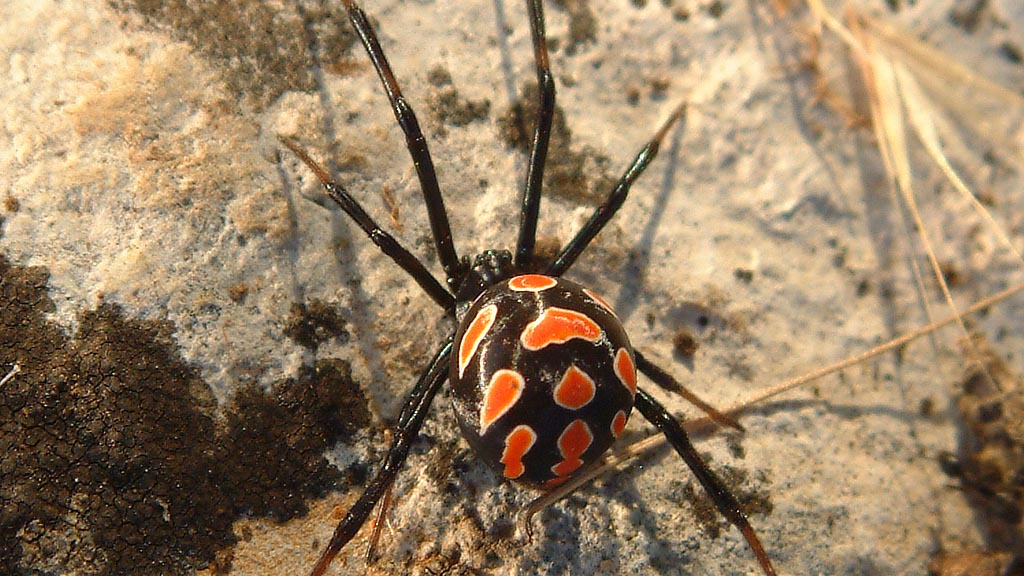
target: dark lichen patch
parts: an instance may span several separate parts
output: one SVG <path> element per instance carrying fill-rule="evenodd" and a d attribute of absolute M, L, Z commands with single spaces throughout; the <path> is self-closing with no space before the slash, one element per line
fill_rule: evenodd
<path fill-rule="evenodd" d="M 970 33 L 977 31 L 981 23 L 984 21 L 985 17 L 991 14 L 991 8 L 989 0 L 972 0 L 970 1 L 957 3 L 950 9 L 949 16 L 950 22 Z"/>
<path fill-rule="evenodd" d="M 567 54 L 574 54 L 582 44 L 596 40 L 597 30 L 597 19 L 587 0 L 557 0 L 553 3 L 567 12 L 569 16 L 569 39 L 565 49 Z"/>
<path fill-rule="evenodd" d="M 340 476 L 322 457 L 328 447 L 370 424 L 366 401 L 342 360 L 328 360 L 272 387 L 270 394 L 244 388 L 225 408 L 219 409 L 197 370 L 179 357 L 170 322 L 130 320 L 117 306 L 106 304 L 78 316 L 78 332 L 71 338 L 45 317 L 54 308 L 46 293 L 47 274 L 43 269 L 12 266 L 0 255 L 0 372 L 7 374 L 15 363 L 22 369 L 0 391 L 0 573 L 177 574 L 231 562 L 224 549 L 233 543 L 232 523 L 244 515 L 264 515 L 283 520 L 305 511 L 304 499 L 322 495 Z M 348 471 L 359 480 L 360 470 Z"/>
<path fill-rule="evenodd" d="M 954 469 L 985 531 L 989 551 L 1005 551 L 1024 560 L 1024 380 L 993 352 L 983 337 L 975 335 L 970 347 L 979 358 L 968 367 L 956 403 L 966 429 L 962 435 L 957 464 Z"/>
<path fill-rule="evenodd" d="M 450 73 L 442 67 L 435 67 L 428 72 L 428 80 L 433 88 L 430 92 L 428 106 L 436 119 L 437 123 L 435 130 L 436 134 L 443 137 L 446 133 L 445 126 L 461 127 L 475 121 L 486 119 L 490 111 L 490 101 L 486 99 L 473 101 L 462 98 L 453 84 Z"/>
<path fill-rule="evenodd" d="M 337 339 L 340 344 L 348 343 L 349 333 L 346 328 L 346 322 L 339 314 L 335 307 L 317 298 L 307 303 L 293 303 L 284 327 L 284 334 L 292 339 L 301 346 L 310 350 L 316 350 L 320 344 L 331 339 Z"/>
<path fill-rule="evenodd" d="M 453 443 L 437 442 L 432 445 L 429 454 L 428 475 L 440 486 L 451 486 L 455 484 L 453 471 L 457 463 L 463 460 L 468 455 L 460 443 Z M 456 498 L 461 499 L 457 493 Z"/>
<path fill-rule="evenodd" d="M 322 496 L 339 478 L 339 472 L 321 456 L 334 442 L 350 440 L 358 430 L 368 427 L 371 419 L 363 394 L 352 381 L 349 365 L 341 360 L 331 359 L 317 362 L 316 367 L 305 367 L 298 377 L 278 382 L 268 394 L 253 386 L 245 387 L 236 394 L 226 414 L 226 429 L 220 445 L 234 453 L 224 454 L 219 464 L 222 477 L 237 483 L 227 490 L 237 498 L 235 505 L 238 514 L 265 516 L 281 521 L 307 513 L 306 501 L 309 496 Z M 362 472 L 357 470 L 349 480 L 361 480 Z"/>
<path fill-rule="evenodd" d="M 693 333 L 685 327 L 681 327 L 675 333 L 672 338 L 673 348 L 676 356 L 685 359 L 692 359 L 699 347 L 699 341 Z"/>
<path fill-rule="evenodd" d="M 439 66 L 435 66 L 428 71 L 427 80 L 433 86 L 438 88 L 452 84 L 453 80 L 449 71 L 443 67 Z"/>
<path fill-rule="evenodd" d="M 252 98 L 258 107 L 266 106 L 288 90 L 313 91 L 316 87 L 310 38 L 315 38 L 319 58 L 328 64 L 342 60 L 356 40 L 340 3 L 322 3 L 301 11 L 291 7 L 280 7 L 264 0 L 241 0 L 234 2 L 207 0 L 112 0 L 111 5 L 119 11 L 142 14 L 147 23 L 168 31 L 224 70 L 224 79 L 230 90 L 237 95 Z"/>
<path fill-rule="evenodd" d="M 753 281 L 754 277 L 754 271 L 750 269 L 738 267 L 734 269 L 733 273 L 735 278 L 741 282 L 745 284 L 749 284 Z"/>
<path fill-rule="evenodd" d="M 241 283 L 230 286 L 227 291 L 227 294 L 230 299 L 237 304 L 240 304 L 244 302 L 249 291 L 249 286 L 245 283 Z"/>
<path fill-rule="evenodd" d="M 544 176 L 545 195 L 567 199 L 583 204 L 610 193 L 616 180 L 607 170 L 610 161 L 608 157 L 598 154 L 591 150 L 574 151 L 571 146 L 571 134 L 566 122 L 564 112 L 557 105 L 554 111 L 551 136 Z M 524 153 L 529 154 L 536 124 L 536 110 L 538 99 L 538 90 L 536 82 L 527 84 L 521 95 L 498 121 L 501 138 L 507 145 Z"/>

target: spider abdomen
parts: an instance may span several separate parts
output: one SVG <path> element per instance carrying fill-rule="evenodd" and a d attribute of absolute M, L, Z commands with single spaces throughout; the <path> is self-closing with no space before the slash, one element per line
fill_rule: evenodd
<path fill-rule="evenodd" d="M 538 488 L 550 488 L 568 479 L 574 472 L 603 454 L 620 434 L 631 412 L 636 392 L 636 375 L 633 352 L 624 329 L 609 305 L 590 290 L 565 279 L 527 273 L 500 282 L 481 293 L 466 312 L 457 331 L 450 372 L 455 409 L 462 432 L 477 455 L 509 479 Z"/>

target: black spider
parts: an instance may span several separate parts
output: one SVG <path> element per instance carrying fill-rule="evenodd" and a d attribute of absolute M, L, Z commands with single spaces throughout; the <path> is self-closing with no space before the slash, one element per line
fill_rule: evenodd
<path fill-rule="evenodd" d="M 283 142 L 313 170 L 331 198 L 351 217 L 381 250 L 408 273 L 458 326 L 441 344 L 406 399 L 394 429 L 394 438 L 380 470 L 339 524 L 311 574 L 321 576 L 342 547 L 352 539 L 395 479 L 423 422 L 435 394 L 446 380 L 451 380 L 453 401 L 462 432 L 478 455 L 510 479 L 544 490 L 559 484 L 602 455 L 621 432 L 633 406 L 667 437 L 713 500 L 720 513 L 741 530 L 766 575 L 775 575 L 770 560 L 735 497 L 701 460 L 679 422 L 651 396 L 636 386 L 636 369 L 664 388 L 681 392 L 722 423 L 739 428 L 739 424 L 691 396 L 674 378 L 631 347 L 626 333 L 611 307 L 593 292 L 562 277 L 623 204 L 631 186 L 655 156 L 664 136 L 686 108 L 680 105 L 633 161 L 607 198 L 549 265 L 535 263 L 534 252 L 543 173 L 554 112 L 555 88 L 549 65 L 541 0 L 527 0 L 539 91 L 539 108 L 522 201 L 519 234 L 514 255 L 506 250 L 488 250 L 472 260 L 457 255 L 431 156 L 413 110 L 405 100 L 365 13 L 351 0 L 344 0 L 350 19 L 380 77 L 416 168 L 446 284 L 439 283 L 423 264 L 371 218 L 357 201 L 293 141 Z"/>

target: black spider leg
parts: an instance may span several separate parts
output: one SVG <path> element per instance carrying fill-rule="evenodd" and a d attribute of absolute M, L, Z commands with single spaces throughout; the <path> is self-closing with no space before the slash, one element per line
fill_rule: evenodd
<path fill-rule="evenodd" d="M 686 102 L 677 107 L 654 136 L 640 152 L 618 182 L 605 201 L 595 211 L 583 227 L 567 244 L 556 259 L 548 268 L 546 274 L 553 276 L 563 276 L 593 239 L 604 227 L 622 206 L 633 183 L 644 171 L 657 154 L 661 143 L 673 124 L 686 112 Z"/>
<path fill-rule="evenodd" d="M 403 465 L 413 442 L 417 437 L 428 410 L 436 394 L 447 378 L 449 357 L 453 346 L 454 335 L 450 335 L 438 350 L 406 399 L 394 428 L 394 438 L 380 470 L 364 489 L 363 493 L 338 524 L 328 545 L 311 571 L 310 576 L 321 576 L 341 549 L 354 537 L 372 513 L 374 508 L 392 483 Z"/>
<path fill-rule="evenodd" d="M 444 270 L 449 288 L 453 290 L 458 286 L 468 267 L 468 261 L 460 261 L 454 247 L 450 225 L 437 179 L 433 162 L 428 147 L 413 110 L 404 97 L 388 62 L 378 39 L 363 10 L 352 0 L 344 0 L 350 21 L 361 40 L 376 70 L 386 92 L 396 118 L 404 133 L 408 150 L 415 166 L 427 209 L 432 233 L 440 262 Z"/>
<path fill-rule="evenodd" d="M 417 258 L 374 221 L 354 198 L 340 185 L 333 181 L 329 174 L 309 156 L 307 152 L 297 144 L 282 137 L 281 141 L 307 165 L 316 175 L 323 185 L 328 194 L 360 227 L 380 249 L 413 278 L 433 300 L 443 307 L 450 314 L 454 314 L 455 298 L 444 286 L 440 284 Z"/>
<path fill-rule="evenodd" d="M 542 0 L 527 0 L 538 85 L 539 100 L 537 118 L 522 202 L 519 236 L 513 263 L 517 269 L 523 270 L 530 265 L 533 257 L 543 182 L 544 167 L 547 155 L 555 104 L 555 85 L 550 68 L 544 21 Z"/>
<path fill-rule="evenodd" d="M 638 389 L 635 399 L 635 406 L 645 418 L 661 431 L 668 441 L 684 460 L 713 501 L 720 513 L 739 529 L 753 551 L 766 575 L 775 576 L 776 572 L 756 533 L 750 524 L 738 501 L 728 490 L 722 481 L 716 477 L 697 452 L 680 423 L 659 403 L 644 390 Z"/>
<path fill-rule="evenodd" d="M 720 425 L 733 428 L 741 432 L 745 431 L 743 426 L 733 417 L 723 413 L 702 399 L 693 392 L 684 386 L 666 371 L 648 360 L 639 350 L 634 349 L 634 355 L 638 369 L 661 388 L 678 394 L 703 412 L 715 422 Z"/>

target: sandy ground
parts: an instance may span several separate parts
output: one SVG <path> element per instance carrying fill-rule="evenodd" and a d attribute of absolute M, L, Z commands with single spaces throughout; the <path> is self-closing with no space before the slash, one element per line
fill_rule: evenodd
<path fill-rule="evenodd" d="M 45 266 L 53 320 L 74 334 L 81 311 L 116 302 L 130 318 L 171 321 L 175 345 L 225 407 L 243 382 L 267 387 L 326 357 L 349 361 L 374 420 L 331 451 L 332 463 L 371 471 L 384 446 L 383 434 L 419 370 L 449 328 L 432 302 L 336 210 L 325 209 L 314 178 L 276 139 L 292 136 L 321 158 L 387 228 L 438 271 L 414 170 L 376 78 L 359 45 L 352 50 L 340 9 L 315 3 L 247 2 L 196 13 L 203 5 L 11 0 L 0 7 L 0 118 L 1 254 L 17 266 Z M 783 18 L 762 2 L 594 1 L 546 9 L 560 107 L 571 134 L 567 150 L 554 152 L 569 175 L 545 197 L 540 228 L 546 246 L 567 241 L 635 154 L 679 101 L 691 102 L 687 113 L 620 213 L 569 275 L 596 288 L 618 309 L 636 346 L 714 404 L 724 405 L 927 323 L 925 300 L 938 318 L 947 314 L 933 281 L 919 293 L 909 264 L 921 251 L 905 241 L 905 213 L 892 201 L 871 134 L 841 111 L 854 70 L 834 40 L 813 59 L 805 14 L 799 6 Z M 751 519 L 782 574 L 923 574 L 934 553 L 982 546 L 985 532 L 957 482 L 939 468 L 940 454 L 956 451 L 963 431 L 953 400 L 966 369 L 956 330 L 948 330 L 795 392 L 743 418 L 747 433 L 703 439 L 698 447 L 757 510 Z M 584 489 L 538 516 L 534 542 L 515 539 L 508 522 L 533 495 L 504 483 L 471 458 L 442 392 L 395 490 L 395 501 L 375 565 L 364 568 L 365 537 L 338 558 L 337 574 L 758 574 L 740 534 L 702 513 L 686 465 L 665 450 Z M 526 12 L 519 2 L 366 2 L 393 66 L 427 133 L 460 254 L 513 245 L 525 159 L 509 143 L 504 118 L 533 73 Z M 1020 94 L 1024 84 L 1020 53 L 1024 12 L 1008 0 L 994 0 L 972 13 L 970 3 L 924 0 L 860 6 Z M 1024 273 L 916 147 L 912 157 L 924 220 L 962 306 L 1020 280 Z M 231 573 L 294 574 L 308 569 L 336 521 L 334 508 L 353 501 L 361 483 L 343 480 L 325 497 L 306 500 L 311 512 L 282 523 L 263 517 L 239 518 L 232 531 L 243 541 L 217 555 Z M 1024 218 L 1021 173 L 999 159 L 1001 140 L 1020 143 L 1020 118 L 983 108 L 994 140 L 967 140 L 956 163 L 991 204 L 997 221 L 1020 248 Z M 283 330 L 294 302 L 326 301 L 344 320 L 348 337 L 328 339 L 314 351 L 296 344 Z M 974 323 L 1019 375 L 1024 299 L 1016 297 Z M 692 358 L 673 352 L 673 336 L 690 332 L 700 345 Z M 103 573 L 103 561 L 51 565 L 60 573 Z M 676 414 L 696 414 L 680 399 L 658 393 Z M 203 563 L 193 559 L 165 564 L 172 573 Z M 634 417 L 630 439 L 651 428 Z M 20 357 L 0 358 L 4 372 Z"/>

